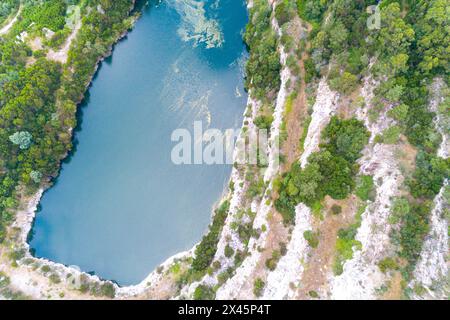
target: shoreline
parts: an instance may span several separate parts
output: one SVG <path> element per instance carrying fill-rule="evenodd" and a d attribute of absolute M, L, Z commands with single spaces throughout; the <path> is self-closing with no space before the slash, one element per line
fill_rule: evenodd
<path fill-rule="evenodd" d="M 162 271 L 167 269 L 174 263 L 180 260 L 189 258 L 193 256 L 195 249 L 203 236 L 209 232 L 209 226 L 201 236 L 199 240 L 192 248 L 185 251 L 179 252 L 169 257 L 149 272 L 147 276 L 138 283 L 132 285 L 122 286 L 112 279 L 104 279 L 97 275 L 86 272 L 78 269 L 73 266 L 63 264 L 46 258 L 34 256 L 30 249 L 28 241 L 29 237 L 32 232 L 37 213 L 37 209 L 42 197 L 52 186 L 51 181 L 47 181 L 44 186 L 41 186 L 38 191 L 32 194 L 27 201 L 22 203 L 24 208 L 17 210 L 14 221 L 10 227 L 19 231 L 18 235 L 19 239 L 13 243 L 18 245 L 25 250 L 24 256 L 16 261 L 18 268 L 23 268 L 28 269 L 31 263 L 49 267 L 62 278 L 71 276 L 86 277 L 92 282 L 100 284 L 113 284 L 115 291 L 115 295 L 113 299 L 126 299 L 135 297 L 149 291 L 159 281 L 163 280 L 164 274 Z M 116 46 L 132 31 L 141 14 L 138 13 L 133 16 L 132 27 L 122 32 L 113 44 L 110 45 L 106 53 L 98 58 L 95 64 L 94 70 L 85 87 L 85 91 L 79 98 L 76 103 L 78 111 L 86 96 L 86 95 L 101 67 L 102 62 L 112 55 Z M 225 186 L 221 197 L 211 206 L 211 210 L 210 223 L 214 214 L 214 210 L 219 204 L 233 195 L 228 186 L 233 179 L 233 172 L 231 172 L 228 182 Z M 29 295 L 33 298 L 42 298 L 33 293 L 34 289 L 23 285 L 21 289 L 25 295 Z M 58 177 L 61 169 L 62 163 L 70 154 L 73 150 L 69 150 L 59 162 L 58 173 L 54 178 Z M 63 278 L 61 285 L 67 288 L 63 291 L 69 291 L 70 284 Z M 72 137 L 72 142 L 75 137 L 74 131 L 77 127 L 73 127 L 68 130 Z M 246 114 L 248 104 L 253 100 L 248 95 L 247 104 L 243 111 L 244 116 Z M 134 0 L 129 13 L 131 14 L 135 8 L 136 1 Z M 241 132 L 244 125 L 245 117 L 244 117 L 240 127 Z M 24 278 L 28 276 L 31 278 L 34 274 L 24 274 Z M 28 272 L 37 272 L 34 270 Z"/>

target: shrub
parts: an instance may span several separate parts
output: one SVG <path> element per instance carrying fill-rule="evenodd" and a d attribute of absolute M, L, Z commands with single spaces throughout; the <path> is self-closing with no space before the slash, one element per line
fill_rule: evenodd
<path fill-rule="evenodd" d="M 114 298 L 115 296 L 115 288 L 113 284 L 109 282 L 105 282 L 107 283 L 103 283 L 100 288 L 100 294 L 103 296 L 110 298 Z"/>
<path fill-rule="evenodd" d="M 272 253 L 272 257 L 266 260 L 266 266 L 268 269 L 272 271 L 275 270 L 278 262 L 281 257 L 281 255 L 279 251 L 278 250 L 274 250 Z"/>
<path fill-rule="evenodd" d="M 373 200 L 374 196 L 374 186 L 373 177 L 368 175 L 362 175 L 357 178 L 357 182 L 356 186 L 355 193 L 361 200 L 365 201 L 369 200 Z"/>
<path fill-rule="evenodd" d="M 333 265 L 333 271 L 336 276 L 342 274 L 345 261 L 351 259 L 353 256 L 353 248 L 361 249 L 361 243 L 355 239 L 357 231 L 361 224 L 361 216 L 364 211 L 363 208 L 365 207 L 360 207 L 355 218 L 356 222 L 346 228 L 343 228 L 338 231 L 338 238 L 336 242 L 336 252 L 335 261 Z"/>
<path fill-rule="evenodd" d="M 281 256 L 285 256 L 287 253 L 287 247 L 285 242 L 280 242 L 279 245 L 279 249 Z"/>
<path fill-rule="evenodd" d="M 215 298 L 215 293 L 214 289 L 209 286 L 205 285 L 198 285 L 195 290 L 193 296 L 194 300 L 214 300 Z"/>
<path fill-rule="evenodd" d="M 358 78 L 354 75 L 348 72 L 344 72 L 343 74 L 334 78 L 329 81 L 330 87 L 332 89 L 339 92 L 344 94 L 348 94 L 352 92 L 352 91 L 356 89 L 358 82 Z"/>
<path fill-rule="evenodd" d="M 356 161 L 361 155 L 361 151 L 368 142 L 370 135 L 365 126 L 362 122 L 354 118 L 345 120 L 340 119 L 336 116 L 333 116 L 327 126 L 322 133 L 321 138 L 323 142 L 321 147 L 329 151 L 334 155 L 340 156 L 350 162 Z"/>
<path fill-rule="evenodd" d="M 224 255 L 228 258 L 230 258 L 234 253 L 234 249 L 230 246 L 227 244 L 224 250 Z"/>
<path fill-rule="evenodd" d="M 270 130 L 272 122 L 273 122 L 273 115 L 261 115 L 257 117 L 256 117 L 254 121 L 255 125 L 260 129 L 265 129 L 268 131 Z"/>
<path fill-rule="evenodd" d="M 378 266 L 381 272 L 385 273 L 389 270 L 396 270 L 398 269 L 398 265 L 394 259 L 390 257 L 386 257 L 378 263 Z"/>
<path fill-rule="evenodd" d="M 400 137 L 401 131 L 401 127 L 397 126 L 394 125 L 384 130 L 381 134 L 382 135 L 377 136 L 375 142 L 379 143 L 392 144 L 396 144 L 398 141 Z"/>
<path fill-rule="evenodd" d="M 315 248 L 318 246 L 319 242 L 319 240 L 318 233 L 316 233 L 310 230 L 308 230 L 304 232 L 303 235 L 305 239 L 308 243 L 310 247 Z"/>
<path fill-rule="evenodd" d="M 61 282 L 61 280 L 59 276 L 57 274 L 53 273 L 49 276 L 49 279 L 52 283 L 57 284 Z"/>
<path fill-rule="evenodd" d="M 196 271 L 205 271 L 211 263 L 214 257 L 215 253 L 217 249 L 217 244 L 219 240 L 220 233 L 225 222 L 225 220 L 228 214 L 229 205 L 229 201 L 224 201 L 215 212 L 212 224 L 210 226 L 209 232 L 204 236 L 195 251 L 195 257 L 192 263 L 192 268 Z"/>
<path fill-rule="evenodd" d="M 253 288 L 253 292 L 256 297 L 260 297 L 262 294 L 265 286 L 265 282 L 260 278 L 256 278 L 258 279 L 255 279 Z"/>
<path fill-rule="evenodd" d="M 406 198 L 398 197 L 393 200 L 391 214 L 389 217 L 388 222 L 391 224 L 396 224 L 402 220 L 409 212 L 410 210 L 410 206 L 408 201 Z"/>
<path fill-rule="evenodd" d="M 51 271 L 50 267 L 48 265 L 44 265 L 41 267 L 41 271 L 44 273 L 47 273 Z"/>
<path fill-rule="evenodd" d="M 411 193 L 416 198 L 425 198 L 430 199 L 438 194 L 444 182 L 444 178 L 450 176 L 450 159 L 443 159 L 434 155 L 421 151 L 416 155 L 416 169 L 413 174 L 413 178 L 408 181 Z"/>
<path fill-rule="evenodd" d="M 404 104 L 401 104 L 397 106 L 388 111 L 388 115 L 394 119 L 400 122 L 402 122 L 406 121 L 408 113 L 409 108 L 408 106 Z"/>
<path fill-rule="evenodd" d="M 410 267 L 413 267 L 420 256 L 421 251 L 424 239 L 429 230 L 429 225 L 430 203 L 424 203 L 422 204 L 413 204 L 410 208 L 409 212 L 405 215 L 402 222 L 402 226 L 400 230 L 400 241 L 401 249 L 400 256 L 406 259 L 410 265 Z"/>
<path fill-rule="evenodd" d="M 292 2 L 288 0 L 284 0 L 280 2 L 279 2 L 277 6 L 275 8 L 275 18 L 277 19 L 279 26 L 281 26 L 286 23 L 290 21 L 295 13 L 295 9 L 292 5 L 291 6 Z"/>
<path fill-rule="evenodd" d="M 307 84 L 311 82 L 318 74 L 316 70 L 315 64 L 311 58 L 309 58 L 304 62 L 305 74 L 305 81 Z"/>
<path fill-rule="evenodd" d="M 339 215 L 342 211 L 342 207 L 338 205 L 334 204 L 331 208 L 331 212 L 335 215 Z"/>

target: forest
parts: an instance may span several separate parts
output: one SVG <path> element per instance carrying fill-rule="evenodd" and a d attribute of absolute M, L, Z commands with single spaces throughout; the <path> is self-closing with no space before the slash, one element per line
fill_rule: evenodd
<path fill-rule="evenodd" d="M 22 196 L 31 193 L 57 176 L 60 162 L 72 148 L 71 130 L 76 126 L 76 109 L 82 99 L 100 58 L 108 54 L 110 47 L 131 24 L 129 13 L 131 6 L 128 0 L 111 1 L 107 0 L 60 1 L 52 0 L 43 2 L 36 0 L 23 1 L 23 11 L 20 18 L 7 35 L 0 39 L 0 230 L 0 242 L 6 237 L 6 226 L 12 221 L 14 211 L 17 207 Z M 76 5 L 80 7 L 83 25 L 77 37 L 75 45 L 71 47 L 68 61 L 65 65 L 46 59 L 45 52 L 33 52 L 27 44 L 16 40 L 16 36 L 25 31 L 29 34 L 40 34 L 45 27 L 56 33 L 65 29 L 66 13 L 69 5 Z M 108 10 L 109 15 L 104 15 L 97 11 L 88 8 L 100 6 Z M 12 6 L 16 2 L 6 1 Z"/>

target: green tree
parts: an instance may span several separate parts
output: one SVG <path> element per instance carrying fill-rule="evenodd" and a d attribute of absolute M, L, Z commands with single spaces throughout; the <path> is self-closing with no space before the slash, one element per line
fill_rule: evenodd
<path fill-rule="evenodd" d="M 394 119 L 400 122 L 404 122 L 407 118 L 409 107 L 405 104 L 401 104 L 397 106 L 388 111 L 388 115 Z"/>
<path fill-rule="evenodd" d="M 32 141 L 32 135 L 27 131 L 20 131 L 22 132 L 17 132 L 10 136 L 9 139 L 10 141 L 16 145 L 19 145 L 19 148 L 22 149 L 28 149 Z"/>

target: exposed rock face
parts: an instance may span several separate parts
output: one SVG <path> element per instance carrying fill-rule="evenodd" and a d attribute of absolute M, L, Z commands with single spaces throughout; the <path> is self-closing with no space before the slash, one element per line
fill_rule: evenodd
<path fill-rule="evenodd" d="M 303 235 L 305 231 L 311 230 L 311 209 L 302 203 L 300 203 L 296 208 L 296 215 L 295 226 L 292 232 L 290 241 L 287 247 L 287 252 L 279 261 L 275 270 L 268 275 L 266 287 L 262 299 L 272 299 L 276 300 L 285 299 L 291 299 L 295 298 L 296 291 L 295 289 L 299 282 L 304 269 L 304 262 L 306 261 L 309 249 L 308 244 Z"/>
<path fill-rule="evenodd" d="M 417 284 L 423 287 L 427 290 L 426 297 L 442 299 L 446 299 L 449 291 L 448 285 L 445 280 L 448 274 L 448 263 L 447 258 L 449 253 L 448 240 L 448 222 L 444 211 L 450 209 L 448 199 L 445 195 L 446 188 L 448 188 L 448 181 L 447 179 L 434 201 L 434 207 L 431 213 L 430 222 L 430 231 L 424 242 L 420 258 L 416 266 L 414 273 L 414 279 L 410 284 L 411 289 Z M 421 298 L 421 297 L 415 294 L 415 298 Z"/>
<path fill-rule="evenodd" d="M 330 276 L 331 299 L 376 299 L 374 290 L 384 283 L 385 276 L 379 269 L 377 265 L 380 260 L 385 257 L 390 247 L 389 233 L 390 227 L 388 220 L 391 211 L 392 197 L 399 195 L 399 188 L 403 180 L 401 173 L 397 166 L 393 146 L 377 143 L 374 147 L 370 145 L 365 148 L 363 158 L 359 160 L 362 174 L 372 175 L 376 186 L 376 197 L 374 201 L 368 204 L 365 211 L 362 215 L 362 222 L 355 239 L 361 242 L 362 249 L 355 251 L 353 258 L 344 264 L 344 272 L 339 276 Z"/>
<path fill-rule="evenodd" d="M 439 108 L 442 104 L 447 103 L 446 108 L 449 108 L 448 103 L 448 90 L 449 90 L 443 79 L 438 77 L 434 79 L 430 89 L 431 92 L 430 99 L 429 109 L 436 114 L 434 121 L 437 131 L 441 134 L 442 140 L 441 144 L 437 153 L 439 157 L 445 158 L 445 159 L 449 157 L 450 149 L 449 133 L 450 131 L 450 120 L 447 115 L 441 112 Z"/>
<path fill-rule="evenodd" d="M 324 127 L 328 124 L 332 115 L 337 111 L 337 102 L 339 95 L 330 89 L 327 83 L 327 79 L 323 78 L 319 84 L 316 100 L 313 109 L 313 113 L 311 117 L 311 121 L 308 129 L 308 133 L 304 143 L 304 151 L 300 159 L 302 168 L 306 166 L 308 157 L 314 152 L 318 150 L 321 132 Z"/>
<path fill-rule="evenodd" d="M 420 294 L 415 293 L 413 297 L 417 299 L 425 298 L 438 299 L 446 299 L 449 293 L 449 289 L 447 281 L 448 273 L 448 258 L 449 254 L 448 237 L 448 221 L 445 212 L 450 209 L 448 194 L 448 179 L 446 179 L 439 193 L 434 200 L 434 206 L 430 216 L 430 231 L 424 242 L 419 260 L 414 271 L 414 276 L 409 285 L 412 290 L 416 286 L 420 286 L 426 290 L 425 294 Z M 450 143 L 448 138 L 450 127 L 450 120 L 446 114 L 442 113 L 440 107 L 448 98 L 448 89 L 443 79 L 439 77 L 434 79 L 430 87 L 430 97 L 429 110 L 435 113 L 434 123 L 437 131 L 442 135 L 442 141 L 437 153 L 439 157 L 447 159 L 450 151 Z"/>

